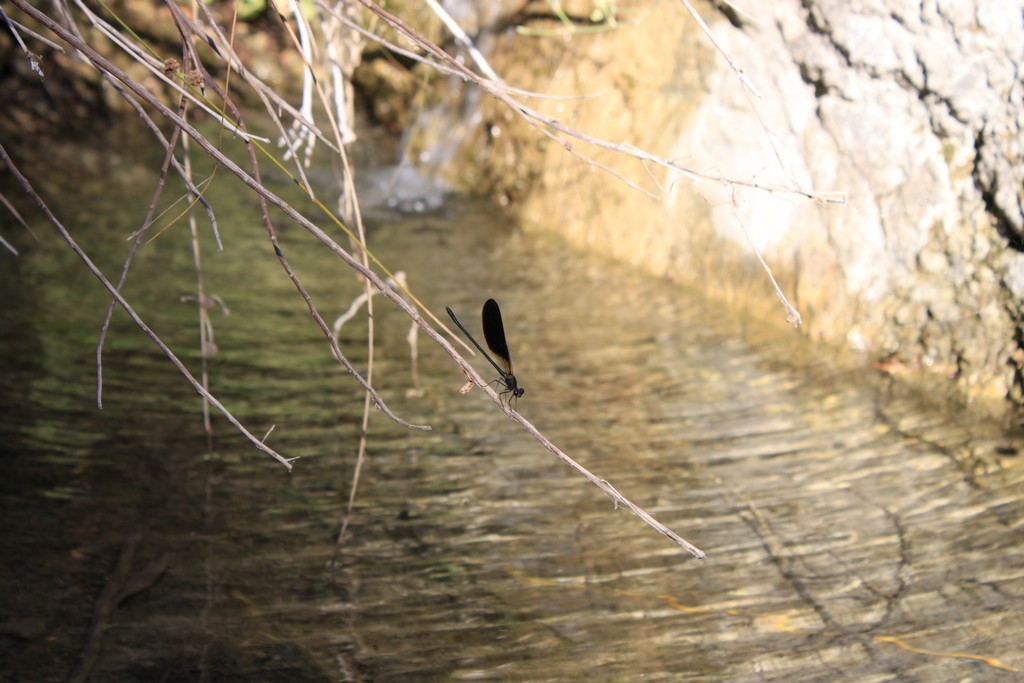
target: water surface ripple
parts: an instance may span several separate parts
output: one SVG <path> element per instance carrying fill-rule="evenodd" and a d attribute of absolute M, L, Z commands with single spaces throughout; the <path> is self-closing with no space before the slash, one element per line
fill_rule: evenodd
<path fill-rule="evenodd" d="M 1020 438 L 939 401 L 926 401 L 889 383 L 863 360 L 804 344 L 794 333 L 767 330 L 627 268 L 573 252 L 553 239 L 522 232 L 481 207 L 455 204 L 429 216 L 371 216 L 371 244 L 382 261 L 407 272 L 411 286 L 436 313 L 451 305 L 475 332 L 484 299 L 500 300 L 517 376 L 527 391 L 518 408 L 565 451 L 709 555 L 697 562 L 580 479 L 505 419 L 480 391 L 459 395 L 464 376 L 440 351 L 419 339 L 420 395 L 413 395 L 405 322 L 388 303 L 376 299 L 376 386 L 399 416 L 434 426 L 430 433 L 405 432 L 375 412 L 356 510 L 338 570 L 327 568 L 352 473 L 362 398 L 332 358 L 278 264 L 248 203 L 240 197 L 220 216 L 226 251 L 204 253 L 209 290 L 225 298 L 233 315 L 213 314 L 219 354 L 211 363 L 211 389 L 257 434 L 276 424 L 270 443 L 282 454 L 301 457 L 291 475 L 217 421 L 213 455 L 207 455 L 196 395 L 122 315 L 117 318 L 107 349 L 105 409 L 94 408 L 92 352 L 105 297 L 50 235 L 0 276 L 4 301 L 0 419 L 3 613 L 0 619 L 0 680 L 66 680 L 79 665 L 103 604 L 108 609 L 92 680 L 360 680 L 750 680 L 767 681 L 1008 680 L 1024 668 L 1024 561 Z M 178 301 L 192 283 L 185 230 L 175 228 L 146 249 L 127 293 L 163 336 L 196 369 L 194 311 Z M 282 227 L 282 245 L 328 320 L 346 309 L 360 289 L 340 263 L 293 228 Z M 89 209 L 104 223 L 82 236 L 111 274 L 126 247 L 109 234 L 127 235 L 137 219 L 112 201 Z M 359 366 L 365 365 L 365 319 L 356 319 L 341 332 L 342 347 Z"/>

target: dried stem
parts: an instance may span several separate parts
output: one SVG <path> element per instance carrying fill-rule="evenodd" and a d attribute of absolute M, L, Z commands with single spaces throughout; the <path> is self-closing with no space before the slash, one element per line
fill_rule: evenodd
<path fill-rule="evenodd" d="M 180 130 L 176 126 L 171 135 L 171 139 L 165 144 L 165 154 L 156 186 L 154 190 L 141 227 L 134 234 L 134 239 L 123 264 L 119 280 L 116 287 L 119 293 L 122 289 L 127 279 L 129 268 L 140 245 L 145 232 L 151 224 L 160 197 L 164 188 L 169 165 L 174 156 L 174 149 L 176 145 Z M 104 344 L 114 310 L 117 304 L 116 300 L 111 300 L 101 327 L 96 349 L 96 372 L 97 376 L 96 395 L 97 408 L 102 409 L 103 374 L 102 356 Z M 179 114 L 184 115 L 187 101 L 182 97 L 179 107 Z"/>
<path fill-rule="evenodd" d="M 669 538 L 698 559 L 705 559 L 704 552 L 655 519 L 652 515 L 623 496 L 606 480 L 593 474 L 562 451 L 519 413 L 477 373 L 475 369 L 457 353 L 453 347 L 445 341 L 440 340 L 441 345 L 445 350 L 461 367 L 466 376 L 489 396 L 507 416 L 521 426 L 543 446 L 558 458 L 604 492 L 618 506 L 622 506 L 628 509 L 653 529 Z"/>
<path fill-rule="evenodd" d="M 219 410 L 229 422 L 259 449 L 277 460 L 288 469 L 292 469 L 292 461 L 285 458 L 264 444 L 247 430 L 230 412 L 195 379 L 185 366 L 170 349 L 141 318 L 119 292 L 78 245 L 13 162 L 1 144 L 0 157 L 14 177 L 58 231 L 74 252 L 128 314 L 139 328 L 152 340 L 201 395 Z M 17 3 L 23 0 L 12 0 Z"/>
<path fill-rule="evenodd" d="M 194 211 L 190 208 L 187 215 L 196 281 L 196 308 L 199 326 L 200 347 L 199 352 L 201 381 L 205 389 L 209 390 L 208 358 L 215 352 L 215 344 L 213 339 L 212 324 L 209 314 L 208 301 L 205 290 L 198 231 Z M 202 401 L 202 413 L 204 430 L 207 440 L 208 453 L 213 451 L 213 432 L 208 400 Z M 182 139 L 186 173 L 191 177 L 192 173 L 191 158 L 187 136 Z M 266 441 L 266 437 L 260 441 Z"/>
<path fill-rule="evenodd" d="M 480 76 L 443 51 L 424 36 L 370 0 L 356 0 L 407 39 L 462 79 L 473 83 L 503 103 L 540 133 L 559 144 L 586 164 L 610 173 L 623 180 L 624 176 L 610 168 L 576 151 L 572 140 L 577 140 L 596 147 L 625 155 L 681 173 L 694 180 L 709 180 L 728 186 L 746 187 L 776 194 L 788 194 L 830 203 L 845 203 L 845 197 L 832 193 L 823 193 L 796 187 L 772 185 L 749 180 L 731 178 L 686 167 L 675 161 L 664 158 L 643 150 L 628 142 L 612 142 L 583 133 L 552 118 L 544 115 L 512 97 L 503 83 Z M 634 188 L 650 193 L 627 181 Z"/>

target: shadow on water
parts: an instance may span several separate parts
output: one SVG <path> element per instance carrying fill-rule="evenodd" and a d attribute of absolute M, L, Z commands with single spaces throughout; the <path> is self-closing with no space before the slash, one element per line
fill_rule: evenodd
<path fill-rule="evenodd" d="M 339 570 L 327 571 L 356 453 L 362 397 L 336 364 L 277 262 L 245 194 L 214 184 L 226 249 L 203 251 L 208 291 L 225 298 L 232 315 L 213 314 L 219 354 L 211 363 L 211 388 L 255 434 L 277 425 L 269 441 L 281 454 L 301 458 L 290 475 L 216 419 L 214 453 L 207 456 L 197 397 L 152 345 L 119 314 L 105 352 L 105 410 L 94 409 L 93 346 L 106 301 L 102 293 L 40 221 L 41 244 L 27 246 L 3 273 L 0 502 L 3 512 L 0 637 L 1 680 L 66 680 L 92 655 L 92 680 L 631 680 L 996 680 L 1024 667 L 1024 558 L 1019 437 L 894 390 L 859 358 L 835 355 L 715 310 L 672 287 L 513 228 L 486 207 L 452 204 L 422 216 L 380 215 L 370 222 L 371 244 L 383 261 L 407 272 L 411 286 L 436 314 L 450 304 L 476 333 L 482 301 L 499 298 L 518 377 L 527 390 L 518 408 L 568 453 L 709 554 L 697 562 L 583 482 L 503 418 L 479 391 L 460 396 L 463 375 L 436 347 L 419 344 L 422 396 L 412 396 L 406 322 L 388 303 L 376 298 L 376 385 L 399 416 L 434 427 L 430 433 L 406 432 L 374 413 L 360 495 Z M 194 370 L 198 364 L 194 310 L 179 301 L 194 281 L 185 229 L 179 224 L 145 248 L 126 294 Z M 342 264 L 282 222 L 281 243 L 327 320 L 345 310 L 360 290 Z M 107 194 L 67 219 L 112 274 L 142 210 Z M 355 319 L 341 332 L 341 346 L 359 367 L 365 366 L 365 320 Z"/>

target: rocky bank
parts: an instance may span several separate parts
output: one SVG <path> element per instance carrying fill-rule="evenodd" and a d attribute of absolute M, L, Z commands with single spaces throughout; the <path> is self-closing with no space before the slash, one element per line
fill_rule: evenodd
<path fill-rule="evenodd" d="M 1021 134 L 1024 120 L 1024 14 L 1019 3 L 996 0 L 941 2 L 788 0 L 757 7 L 749 17 L 725 5 L 698 6 L 720 46 L 751 80 L 760 97 L 745 86 L 678 2 L 619 4 L 594 23 L 598 2 L 565 2 L 562 7 L 578 29 L 569 29 L 546 2 L 508 3 L 477 26 L 472 14 L 463 15 L 501 77 L 516 88 L 577 98 L 529 101 L 538 110 L 593 137 L 626 142 L 704 173 L 765 185 L 843 195 L 841 204 L 688 177 L 577 142 L 576 150 L 654 192 L 654 200 L 545 139 L 502 104 L 453 79 L 420 122 L 410 150 L 416 159 L 444 175 L 455 188 L 486 192 L 517 207 L 529 227 L 559 231 L 581 246 L 610 254 L 768 317 L 785 317 L 751 244 L 761 253 L 804 320 L 803 332 L 870 351 L 886 371 L 925 369 L 952 379 L 971 396 L 1000 395 L 1020 403 L 1024 389 L 1024 175 Z"/>

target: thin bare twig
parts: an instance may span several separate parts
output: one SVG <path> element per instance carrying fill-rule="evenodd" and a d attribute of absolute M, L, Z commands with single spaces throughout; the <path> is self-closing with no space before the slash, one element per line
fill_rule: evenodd
<path fill-rule="evenodd" d="M 118 292 L 122 290 L 127 278 L 130 266 L 141 243 L 145 232 L 150 225 L 166 181 L 167 171 L 171 161 L 174 157 L 174 150 L 181 130 L 175 127 L 165 148 L 165 154 L 154 190 L 141 228 L 134 233 L 134 239 L 123 264 L 120 276 L 116 288 Z M 95 353 L 96 357 L 96 398 L 97 408 L 102 410 L 103 375 L 103 364 L 102 360 L 104 344 L 114 310 L 117 304 L 116 299 L 112 299 L 108 306 L 100 331 Z M 182 97 L 179 106 L 179 114 L 184 115 L 187 101 Z"/>
<path fill-rule="evenodd" d="M 526 122 L 543 135 L 556 142 L 585 163 L 622 178 L 621 174 L 578 152 L 569 138 L 603 149 L 622 154 L 686 174 L 692 179 L 708 180 L 728 186 L 748 187 L 775 194 L 791 194 L 818 201 L 844 203 L 846 198 L 834 194 L 805 190 L 801 188 L 772 185 L 746 180 L 720 176 L 685 167 L 678 163 L 653 154 L 626 142 L 613 142 L 585 134 L 537 111 L 515 99 L 504 89 L 503 84 L 481 77 L 446 53 L 422 35 L 370 0 L 356 0 L 403 36 L 440 62 L 446 64 L 458 77 L 473 83 L 523 117 Z"/>
<path fill-rule="evenodd" d="M 155 63 L 152 57 L 129 42 L 123 39 L 120 34 L 83 4 L 80 0 L 76 0 L 77 5 L 90 19 L 94 26 L 113 42 L 119 46 L 128 54 L 133 57 L 135 62 L 149 70 L 151 74 L 182 95 L 192 101 L 194 105 L 205 111 L 215 120 L 234 135 L 248 139 L 250 135 L 240 130 L 230 122 L 227 118 L 191 93 L 176 81 L 165 75 L 163 69 L 164 65 Z M 269 142 L 268 138 L 252 135 L 252 139 L 262 142 Z"/>
<path fill-rule="evenodd" d="M 362 215 L 355 186 L 352 165 L 342 139 L 342 135 L 330 109 L 324 104 L 338 140 L 341 156 L 343 176 L 343 187 L 339 202 L 339 210 L 343 223 L 356 225 L 356 240 L 360 247 L 359 255 L 363 266 L 369 271 L 370 252 L 365 246 L 367 241 Z M 343 543 L 354 506 L 362 468 L 365 462 L 371 404 L 367 394 L 364 401 L 356 463 L 350 488 L 349 500 L 342 519 L 332 558 L 332 567 Z M 373 288 L 369 280 L 363 279 L 367 310 L 367 379 L 372 382 L 375 353 L 375 323 L 373 301 Z M 394 283 L 404 286 L 404 277 L 400 278 L 395 274 L 392 279 Z M 318 91 L 324 96 L 318 86 Z"/>
<path fill-rule="evenodd" d="M 0 16 L 6 23 L 11 33 L 29 61 L 31 70 L 36 73 L 41 80 L 46 80 L 41 66 L 41 58 L 35 52 L 30 51 L 22 39 L 17 26 L 21 26 L 10 19 L 0 6 Z M 44 42 L 52 44 L 44 39 Z"/>
<path fill-rule="evenodd" d="M 443 74 L 461 77 L 461 73 L 435 60 L 430 59 L 415 51 L 406 49 L 364 28 L 337 10 L 335 6 L 327 4 L 324 0 L 316 0 L 317 6 L 351 29 L 367 39 L 376 43 L 390 52 L 429 67 Z M 537 99 L 563 101 L 571 101 L 593 99 L 599 97 L 600 93 L 585 95 L 562 95 L 536 92 L 514 87 L 499 79 L 493 82 L 510 94 Z"/>
<path fill-rule="evenodd" d="M 483 379 L 469 363 L 463 359 L 447 341 L 441 340 L 443 348 L 460 366 L 467 377 L 490 397 L 508 417 L 520 425 L 543 446 L 563 462 L 600 489 L 615 503 L 616 507 L 621 506 L 628 509 L 650 527 L 669 538 L 698 559 L 707 557 L 704 552 L 655 519 L 652 515 L 623 496 L 606 480 L 598 477 L 567 455 L 546 437 L 533 425 L 514 409 L 511 405 Z"/>
<path fill-rule="evenodd" d="M 313 119 L 313 106 L 312 93 L 314 84 L 313 61 L 313 47 L 310 36 L 310 29 L 297 0 L 289 0 L 289 5 L 299 30 L 298 37 L 287 22 L 283 24 L 286 32 L 298 49 L 303 61 L 303 81 L 301 106 L 299 110 L 304 119 Z M 291 128 L 279 142 L 279 145 L 287 143 L 288 151 L 284 160 L 294 159 L 297 171 L 312 198 L 314 194 L 311 185 L 306 178 L 304 168 L 299 155 L 296 151 L 294 145 L 305 140 L 306 146 L 305 152 L 306 166 L 311 159 L 317 138 L 296 119 Z"/>
<path fill-rule="evenodd" d="M 216 353 L 212 324 L 209 313 L 209 299 L 206 294 L 203 274 L 198 230 L 194 211 L 190 209 L 187 214 L 194 269 L 196 277 L 196 308 L 199 326 L 200 354 L 200 379 L 204 387 L 209 391 L 209 382 L 208 359 Z M 202 403 L 202 413 L 204 432 L 206 436 L 208 453 L 213 451 L 213 431 L 209 403 L 204 399 Z M 185 136 L 182 140 L 182 147 L 184 154 L 184 167 L 188 176 L 192 177 L 192 169 L 189 138 Z M 261 442 L 267 441 L 265 435 Z"/>
<path fill-rule="evenodd" d="M 776 295 L 786 312 L 786 321 L 794 327 L 799 327 L 802 323 L 802 319 L 798 310 L 789 302 L 775 278 L 771 270 L 754 243 L 746 227 L 736 211 L 734 203 L 734 218 L 746 238 L 751 249 L 754 253 L 765 271 L 774 289 Z"/>
<path fill-rule="evenodd" d="M 1 192 L 0 195 L 0 202 L 10 213 L 29 233 L 38 243 L 38 237 L 14 206 Z M 16 248 L 0 236 L 0 243 L 14 255 L 17 256 L 18 252 Z"/>
<path fill-rule="evenodd" d="M 281 111 L 314 133 L 319 141 L 335 153 L 340 153 L 339 148 L 316 126 L 315 122 L 305 116 L 249 70 L 231 48 L 231 41 L 225 36 L 216 23 L 205 3 L 197 3 L 198 9 L 202 13 L 207 26 L 217 40 L 207 37 L 214 45 L 219 45 L 227 68 L 240 74 L 248 85 L 254 89 L 264 102 L 267 110 L 275 121 L 279 121 L 277 110 Z M 184 15 L 185 20 L 192 26 L 192 22 Z"/>
<path fill-rule="evenodd" d="M 0 159 L 4 162 L 15 178 L 61 235 L 75 253 L 128 314 L 139 328 L 152 340 L 201 395 L 208 400 L 222 413 L 229 422 L 259 449 L 277 460 L 289 470 L 292 470 L 292 460 L 285 458 L 264 444 L 247 430 L 217 399 L 206 391 L 171 350 L 140 317 L 114 286 L 95 265 L 85 252 L 81 249 L 62 224 L 50 210 L 42 198 L 36 192 L 31 184 L 15 165 L 1 144 L 0 146 Z M 23 0 L 12 0 L 17 3 Z"/>
<path fill-rule="evenodd" d="M 59 52 L 64 53 L 65 51 L 63 47 L 27 27 L 10 17 L 0 7 L 0 15 L 5 19 L 15 36 L 17 41 L 28 57 L 31 53 L 26 48 L 18 33 L 23 33 L 44 44 L 48 47 Z"/>
<path fill-rule="evenodd" d="M 493 81 L 499 82 L 503 81 L 492 68 L 484 56 L 475 46 L 472 41 L 462 28 L 440 4 L 437 0 L 424 0 L 428 6 L 449 30 L 455 38 L 456 43 L 465 48 L 469 53 L 471 58 L 485 76 Z"/>
<path fill-rule="evenodd" d="M 694 21 L 699 27 L 740 80 L 746 88 L 750 90 L 756 97 L 761 98 L 761 94 L 751 80 L 742 69 L 732 58 L 728 53 L 718 42 L 711 30 L 703 19 L 688 0 L 680 0 L 686 10 Z"/>

